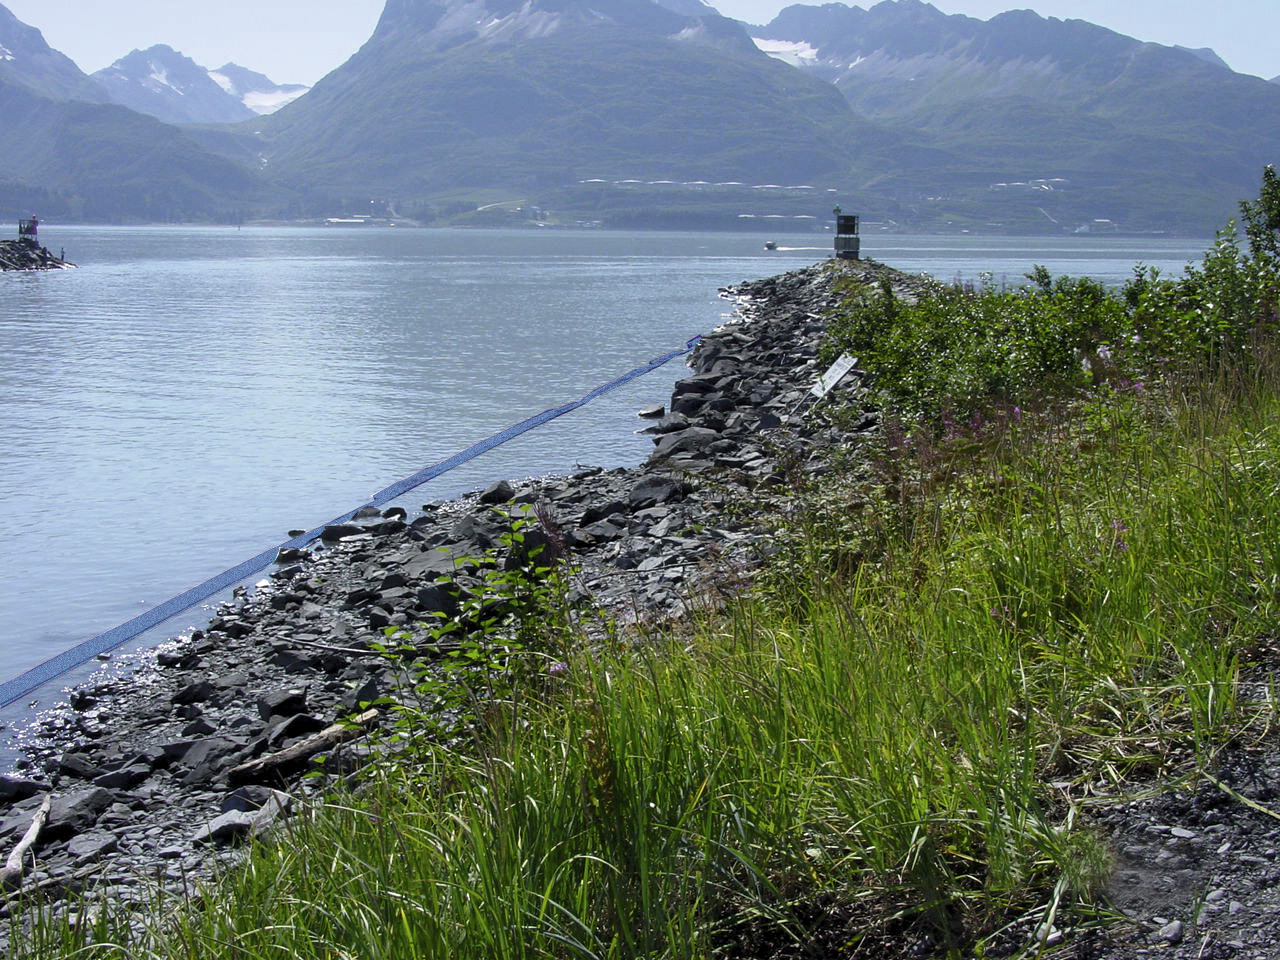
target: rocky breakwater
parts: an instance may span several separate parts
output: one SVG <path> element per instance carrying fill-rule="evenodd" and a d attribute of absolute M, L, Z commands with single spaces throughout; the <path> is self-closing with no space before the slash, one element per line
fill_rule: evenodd
<path fill-rule="evenodd" d="M 48 249 L 32 241 L 23 240 L 0 241 L 0 271 L 26 271 L 68 269 L 72 264 L 51 253 Z"/>
<path fill-rule="evenodd" d="M 796 471 L 822 471 L 830 447 L 850 440 L 804 412 L 809 390 L 822 372 L 817 359 L 827 310 L 838 301 L 837 280 L 892 284 L 909 297 L 920 281 L 871 262 L 829 262 L 725 291 L 739 303 L 740 318 L 709 334 L 690 358 L 691 374 L 676 384 L 668 410 L 649 410 L 653 455 L 639 468 L 585 471 L 572 476 L 500 483 L 461 501 L 426 506 L 419 517 L 394 507 L 327 530 L 316 548 L 284 553 L 270 576 L 220 609 L 204 630 L 166 642 L 140 666 L 71 691 L 66 706 L 43 715 L 22 740 L 26 758 L 17 770 L 0 778 L 0 851 L 13 848 L 40 825 L 9 884 L 54 895 L 92 885 L 120 902 L 147 901 L 154 881 L 177 888 L 191 875 L 207 869 L 213 854 L 263 830 L 325 784 L 366 762 L 372 746 L 359 733 L 381 722 L 377 710 L 364 712 L 356 728 L 333 725 L 396 686 L 398 667 L 375 650 L 388 626 L 407 627 L 452 611 L 479 583 L 474 557 L 501 547 L 513 511 L 528 510 L 533 517 L 523 549 L 537 542 L 565 553 L 575 595 L 626 620 L 679 616 L 768 552 L 769 538 L 749 509 L 754 497 Z M 856 371 L 835 390 L 857 390 Z M 867 414 L 859 429 L 874 430 L 875 417 Z M 326 776 L 300 779 L 316 769 Z"/>

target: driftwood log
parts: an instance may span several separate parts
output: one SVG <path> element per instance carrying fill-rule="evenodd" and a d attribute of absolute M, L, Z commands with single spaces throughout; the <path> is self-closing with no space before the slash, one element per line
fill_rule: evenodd
<path fill-rule="evenodd" d="M 21 885 L 24 870 L 24 860 L 36 843 L 49 815 L 53 799 L 52 794 L 48 794 L 34 816 L 31 824 L 0 870 L 0 887 L 11 888 Z"/>
<path fill-rule="evenodd" d="M 305 769 L 311 758 L 316 754 L 358 736 L 378 717 L 380 712 L 376 709 L 371 709 L 348 721 L 332 725 L 319 732 L 280 751 L 250 761 L 233 768 L 228 773 L 228 783 L 233 787 L 251 784 L 264 784 L 287 779 Z"/>

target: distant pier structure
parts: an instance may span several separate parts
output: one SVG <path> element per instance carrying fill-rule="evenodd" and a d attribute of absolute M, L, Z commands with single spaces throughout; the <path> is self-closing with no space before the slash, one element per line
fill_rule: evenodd
<path fill-rule="evenodd" d="M 18 240 L 27 242 L 32 245 L 39 245 L 38 234 L 39 219 L 33 216 L 26 219 L 20 219 L 18 223 Z"/>
<path fill-rule="evenodd" d="M 840 259 L 855 260 L 860 259 L 859 215 L 844 215 L 840 206 L 836 206 L 833 211 L 836 219 L 836 232 L 834 240 L 835 256 Z"/>

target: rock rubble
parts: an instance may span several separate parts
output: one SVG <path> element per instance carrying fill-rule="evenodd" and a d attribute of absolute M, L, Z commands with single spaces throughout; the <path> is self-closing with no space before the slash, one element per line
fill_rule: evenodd
<path fill-rule="evenodd" d="M 0 271 L 25 271 L 67 269 L 73 265 L 50 252 L 47 248 L 40 246 L 33 241 L 23 240 L 0 241 Z"/>
<path fill-rule="evenodd" d="M 724 292 L 739 303 L 741 318 L 708 335 L 690 358 L 690 374 L 676 384 L 667 410 L 642 410 L 656 449 L 642 466 L 515 482 L 507 479 L 458 502 L 428 505 L 412 519 L 400 508 L 362 513 L 352 523 L 329 527 L 315 547 L 283 552 L 269 577 L 218 610 L 205 628 L 161 645 L 143 666 L 72 690 L 66 705 L 43 716 L 23 742 L 27 760 L 0 781 L 0 850 L 16 843 L 49 792 L 56 798 L 24 881 L 54 895 L 92 885 L 124 903 L 148 901 L 155 880 L 176 890 L 234 844 L 288 813 L 294 798 L 322 788 L 326 778 L 299 780 L 323 749 L 325 773 L 339 776 L 366 761 L 370 748 L 360 737 L 306 751 L 334 721 L 393 689 L 398 670 L 375 649 L 387 627 L 409 627 L 439 612 L 451 614 L 475 582 L 477 556 L 499 547 L 514 512 L 527 511 L 538 523 L 526 530 L 524 550 L 541 543 L 566 552 L 573 573 L 571 591 L 622 620 L 678 617 L 706 598 L 734 567 L 749 567 L 769 552 L 768 540 L 745 511 L 731 512 L 729 505 L 783 479 L 778 455 L 785 453 L 789 469 L 819 469 L 829 444 L 849 441 L 802 415 L 809 389 L 818 378 L 824 311 L 839 298 L 834 281 L 875 282 L 886 276 L 908 297 L 919 281 L 870 262 L 829 262 Z M 285 764 L 260 762 L 292 751 L 304 754 Z M 851 374 L 836 390 L 856 391 L 859 379 Z"/>

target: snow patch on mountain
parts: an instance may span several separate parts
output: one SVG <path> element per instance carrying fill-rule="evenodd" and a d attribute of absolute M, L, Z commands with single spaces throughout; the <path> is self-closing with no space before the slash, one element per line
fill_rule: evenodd
<path fill-rule="evenodd" d="M 820 59 L 818 50 L 808 43 L 766 39 L 755 37 L 754 41 L 757 48 L 770 56 L 795 66 L 809 66 L 817 63 Z"/>
<path fill-rule="evenodd" d="M 530 10 L 531 5 L 527 3 L 522 9 L 508 16 L 502 17 L 495 16 L 480 24 L 477 29 L 478 36 L 487 39 L 512 39 L 517 38 L 536 39 L 553 35 L 562 27 L 563 17 L 555 12 L 543 10 Z"/>
<path fill-rule="evenodd" d="M 306 93 L 311 87 L 298 84 L 277 84 L 264 75 L 229 62 L 218 69 L 209 71 L 209 77 L 230 96 L 257 115 L 271 114 Z"/>
<path fill-rule="evenodd" d="M 248 108 L 260 115 L 265 115 L 273 113 L 302 96 L 310 88 L 304 86 L 300 89 L 291 91 L 287 89 L 281 89 L 274 92 L 249 92 L 243 96 L 242 101 Z"/>
<path fill-rule="evenodd" d="M 168 71 L 159 63 L 151 62 L 151 74 L 142 82 L 149 88 L 158 92 L 169 90 L 179 96 L 185 96 L 186 92 L 181 86 L 170 81 Z"/>
<path fill-rule="evenodd" d="M 227 93 L 233 96 L 237 96 L 236 89 L 231 80 L 224 74 L 214 71 L 209 71 L 208 75 Z"/>

